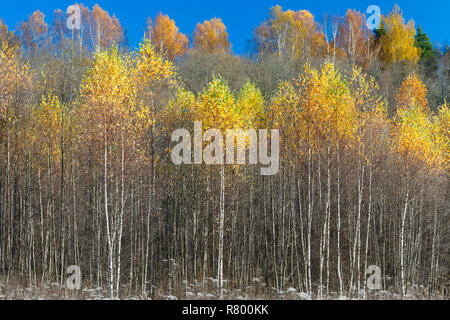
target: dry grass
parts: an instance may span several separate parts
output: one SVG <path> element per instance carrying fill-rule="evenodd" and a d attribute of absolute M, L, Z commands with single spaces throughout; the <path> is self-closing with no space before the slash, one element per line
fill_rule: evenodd
<path fill-rule="evenodd" d="M 70 290 L 63 286 L 57 283 L 46 283 L 31 287 L 24 287 L 17 278 L 11 278 L 8 282 L 0 280 L 0 300 L 109 300 L 109 292 L 103 288 L 99 287 L 91 288 L 84 288 L 80 290 Z M 183 286 L 176 291 L 169 288 L 165 290 L 155 288 L 151 298 L 148 293 L 138 294 L 125 294 L 120 297 L 123 300 L 218 300 L 219 296 L 216 289 L 216 283 L 214 279 L 209 279 L 204 282 L 197 282 L 194 284 L 183 283 Z M 223 300 L 310 300 L 317 299 L 317 296 L 312 296 L 293 288 L 288 288 L 282 291 L 275 288 L 268 288 L 265 284 L 255 280 L 253 285 L 243 289 L 224 289 L 223 294 Z M 448 300 L 449 296 L 427 296 L 423 288 L 417 287 L 413 290 L 410 290 L 406 296 L 402 298 L 401 294 L 384 291 L 372 291 L 365 293 L 361 290 L 358 295 L 355 293 L 352 298 L 346 297 L 339 297 L 336 292 L 332 292 L 328 295 L 323 295 L 322 300 L 428 300 L 432 299 L 443 300 Z"/>

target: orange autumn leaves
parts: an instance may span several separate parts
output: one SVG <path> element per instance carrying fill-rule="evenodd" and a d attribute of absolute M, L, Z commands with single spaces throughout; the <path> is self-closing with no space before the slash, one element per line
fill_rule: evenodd
<path fill-rule="evenodd" d="M 57 159 L 62 156 L 61 143 L 62 142 L 66 143 L 69 136 L 75 129 L 71 120 L 71 113 L 65 110 L 66 106 L 62 104 L 57 96 L 49 92 L 47 95 L 42 97 L 38 106 L 32 112 L 32 129 L 28 137 L 35 149 L 32 154 L 43 163 L 51 159 Z M 40 162 L 34 162 L 36 166 Z"/>
<path fill-rule="evenodd" d="M 205 51 L 209 53 L 221 53 L 225 52 L 231 48 L 231 44 L 230 43 L 228 37 L 227 29 L 220 18 L 214 18 L 211 20 L 198 25 L 194 31 L 194 46 L 198 49 Z"/>
<path fill-rule="evenodd" d="M 355 67 L 351 75 L 343 76 L 333 63 L 327 62 L 318 70 L 306 65 L 301 76 L 291 81 L 282 83 L 272 99 L 268 102 L 251 82 L 247 82 L 238 94 L 233 93 L 226 82 L 217 76 L 199 96 L 185 90 L 178 80 L 173 61 L 185 55 L 189 46 L 189 40 L 168 16 L 159 14 L 149 29 L 149 38 L 145 38 L 137 52 L 122 54 L 117 48 L 101 49 L 95 53 L 93 65 L 84 77 L 78 102 L 79 121 L 84 122 L 91 133 L 98 129 L 97 139 L 103 139 L 104 130 L 115 132 L 119 128 L 128 132 L 143 132 L 157 120 L 152 110 L 152 103 L 157 91 L 168 87 L 176 88 L 178 92 L 175 104 L 183 105 L 184 110 L 199 117 L 207 127 L 233 128 L 256 127 L 263 123 L 282 128 L 285 142 L 291 146 L 291 151 L 299 148 L 299 144 L 309 133 L 313 147 L 319 140 L 334 143 L 340 141 L 355 145 L 368 122 L 378 122 L 384 125 L 389 122 L 385 113 L 385 107 L 376 93 L 378 89 L 374 80 L 362 73 L 361 69 Z M 437 163 L 448 166 L 448 105 L 444 105 L 436 116 L 430 117 L 427 99 L 427 89 L 418 76 L 412 73 L 405 80 L 398 92 L 398 112 L 392 124 L 392 144 L 397 151 L 406 158 L 421 158 L 428 163 Z M 260 34 L 270 41 L 275 37 L 278 50 L 288 52 L 293 59 L 300 59 L 306 55 L 317 55 L 327 47 L 325 37 L 318 27 L 312 14 L 307 11 L 284 11 L 278 6 L 272 9 L 270 20 L 262 27 Z M 383 51 L 386 60 L 414 60 L 417 53 L 410 50 L 412 32 L 411 23 L 405 26 L 400 12 L 396 8 L 393 13 L 383 18 L 385 32 L 380 39 L 382 46 L 388 46 L 393 40 L 402 38 L 401 46 L 391 52 Z M 215 18 L 198 25 L 194 32 L 194 47 L 209 53 L 225 52 L 231 48 L 226 27 L 220 19 Z M 365 50 L 367 35 L 363 29 L 364 16 L 355 11 L 347 11 L 345 23 L 340 26 L 340 41 L 348 50 L 344 53 L 358 61 L 363 59 L 363 54 L 357 50 Z M 108 42 L 98 42 L 100 48 L 109 46 L 121 37 L 121 29 L 117 19 L 96 6 L 91 12 L 83 10 L 95 20 L 101 22 L 95 35 Z M 3 92 L 28 81 L 21 80 L 28 77 L 25 66 L 20 65 L 7 41 L 2 41 L 6 46 L 1 52 L 2 72 L 12 75 L 9 82 L 1 83 Z M 27 47 L 37 50 L 41 45 L 38 39 L 49 31 L 40 12 L 36 12 L 22 26 L 21 38 L 28 42 Z M 0 37 L 12 41 L 13 35 L 0 23 Z M 50 94 L 42 100 L 41 108 L 50 102 L 57 104 Z M 1 92 L 0 98 L 9 97 L 9 93 Z M 172 114 L 180 117 L 186 113 L 179 112 Z M 1 108 L 9 104 L 5 100 Z"/>
<path fill-rule="evenodd" d="M 110 48 L 112 49 L 100 51 L 95 54 L 93 66 L 88 71 L 82 83 L 80 93 L 81 113 L 85 115 L 85 119 L 92 120 L 98 118 L 98 124 L 103 130 L 99 133 L 118 122 L 125 117 L 130 105 L 133 105 L 134 94 L 131 82 L 130 72 L 127 67 L 128 62 L 125 57 L 119 54 L 117 48 Z M 96 128 L 91 126 L 84 126 L 88 130 Z"/>
<path fill-rule="evenodd" d="M 260 55 L 266 53 L 284 55 L 295 61 L 317 57 L 348 58 L 362 66 L 368 66 L 378 57 L 389 64 L 403 61 L 418 62 L 421 54 L 420 49 L 415 46 L 415 33 L 414 20 L 406 23 L 398 6 L 395 6 L 392 12 L 382 18 L 382 23 L 376 38 L 366 27 L 366 15 L 350 8 L 343 19 L 326 20 L 323 26 L 316 22 L 315 17 L 307 10 L 283 10 L 280 6 L 272 7 L 268 19 L 255 30 L 254 45 Z M 66 14 L 59 10 L 55 11 L 55 21 L 52 29 L 46 24 L 44 15 L 39 11 L 34 12 L 19 28 L 18 37 L 26 48 L 34 52 L 51 44 L 58 38 L 65 38 L 87 48 L 94 49 L 98 47 L 106 48 L 112 45 L 122 43 L 124 39 L 124 31 L 118 19 L 97 5 L 91 10 L 80 3 L 82 18 L 81 30 L 74 33 L 67 29 L 65 22 Z M 174 20 L 160 12 L 154 20 L 148 19 L 147 36 L 151 38 L 157 52 L 166 55 L 168 59 L 175 60 L 184 57 L 190 48 L 189 37 L 180 32 Z M 220 18 L 214 18 L 197 24 L 192 37 L 192 48 L 209 53 L 223 53 L 232 50 L 227 28 Z M 5 36 L 4 26 L 0 23 L 0 38 Z M 331 27 L 333 35 L 329 34 Z"/>
<path fill-rule="evenodd" d="M 148 21 L 147 32 L 153 43 L 157 52 L 165 55 L 168 59 L 173 60 L 182 57 L 188 52 L 189 46 L 189 39 L 185 34 L 181 33 L 176 25 L 174 20 L 170 19 L 168 15 L 164 15 L 160 12 L 153 22 L 150 18 Z M 193 34 L 193 45 L 195 49 L 209 53 L 223 53 L 231 49 L 227 29 L 221 19 L 217 18 L 213 18 L 202 23 L 198 23 Z"/>
<path fill-rule="evenodd" d="M 323 27 L 315 21 L 315 17 L 307 10 L 294 11 L 290 10 L 284 11 L 280 6 L 276 6 L 271 9 L 269 17 L 265 22 L 255 29 L 253 42 L 259 54 L 272 54 L 285 55 L 292 60 L 297 61 L 314 57 L 324 56 L 342 59 L 346 57 L 362 66 L 366 66 L 372 63 L 378 56 L 383 61 L 390 63 L 406 61 L 417 63 L 420 57 L 420 50 L 415 45 L 415 32 L 414 21 L 405 22 L 403 15 L 398 6 L 395 6 L 392 12 L 382 18 L 382 23 L 376 37 L 366 26 L 366 15 L 356 10 L 348 10 L 344 18 L 336 16 L 326 16 Z"/>
<path fill-rule="evenodd" d="M 148 100 L 152 98 L 153 89 L 165 82 L 169 85 L 176 85 L 175 72 L 175 68 L 172 62 L 167 60 L 161 55 L 157 53 L 155 48 L 149 39 L 145 38 L 137 51 L 131 54 L 123 54 L 115 47 L 99 51 L 95 53 L 93 66 L 88 70 L 81 86 L 81 105 L 86 107 L 95 106 L 99 108 L 95 113 L 104 117 L 110 116 L 114 118 L 120 118 L 126 114 L 131 106 L 149 107 L 142 105 L 149 104 Z"/>
<path fill-rule="evenodd" d="M 216 128 L 223 130 L 235 128 L 253 128 L 270 126 L 281 130 L 285 150 L 303 153 L 307 138 L 313 149 L 322 144 L 340 144 L 354 147 L 362 145 L 364 136 L 370 126 L 391 127 L 391 147 L 407 161 L 420 160 L 432 165 L 448 167 L 449 160 L 448 129 L 449 118 L 448 105 L 443 105 L 437 115 L 430 115 L 427 98 L 427 88 L 415 73 L 407 76 L 398 92 L 398 112 L 392 121 L 388 119 L 385 106 L 380 97 L 375 80 L 364 73 L 361 68 L 355 67 L 350 74 L 343 74 L 332 62 L 326 62 L 318 70 L 307 64 L 300 76 L 295 79 L 281 83 L 273 98 L 267 101 L 253 83 L 248 81 L 238 93 L 234 93 L 220 76 L 216 76 L 202 93 L 196 95 L 184 89 L 178 78 L 174 64 L 162 53 L 158 53 L 151 40 L 146 37 L 137 51 L 130 54 L 121 53 L 116 47 L 97 51 L 91 68 L 87 71 L 81 86 L 76 121 L 80 122 L 84 131 L 80 135 L 101 142 L 107 136 L 116 139 L 122 134 L 139 136 L 143 145 L 147 129 L 157 123 L 163 130 L 185 123 L 186 119 L 202 121 L 205 129 Z M 173 88 L 176 96 L 166 105 L 159 106 L 160 114 L 155 114 L 154 103 L 158 93 Z M 41 109 L 53 105 L 57 108 L 59 104 L 51 95 L 42 100 Z M 10 74 L 27 68 L 13 65 Z M 2 49 L 3 64 L 11 52 Z M 368 149 L 363 144 L 361 150 Z M 41 117 L 47 117 L 45 112 Z"/>
<path fill-rule="evenodd" d="M 56 141 L 64 125 L 66 132 L 75 132 L 80 139 L 87 139 L 96 145 L 106 139 L 119 143 L 122 136 L 134 140 L 137 147 L 144 144 L 148 128 L 157 123 L 162 130 L 168 130 L 189 120 L 203 121 L 204 128 L 217 128 L 221 129 L 270 127 L 280 129 L 285 151 L 303 153 L 308 137 L 313 150 L 321 144 L 339 144 L 356 147 L 370 126 L 390 127 L 390 144 L 405 162 L 420 161 L 429 164 L 431 168 L 449 168 L 449 124 L 450 114 L 448 105 L 444 104 L 436 115 L 432 115 L 428 107 L 427 90 L 420 77 L 413 73 L 406 77 L 398 92 L 398 112 L 392 120 L 388 119 L 375 81 L 356 66 L 350 74 L 343 74 L 332 62 L 326 62 L 318 70 L 306 64 L 301 75 L 294 80 L 281 83 L 273 98 L 267 100 L 253 83 L 247 82 L 238 93 L 233 93 L 225 80 L 218 76 L 197 96 L 183 88 L 172 62 L 157 52 L 150 39 L 145 39 L 138 50 L 130 54 L 124 54 L 114 47 L 95 52 L 92 66 L 85 75 L 80 90 L 80 95 L 75 108 L 62 119 L 64 108 L 58 98 L 50 93 L 42 98 L 39 106 L 34 109 L 32 117 L 36 132 L 42 132 L 42 151 L 49 152 L 54 158 L 59 152 L 57 142 L 49 145 L 49 140 Z M 19 111 L 14 104 L 14 95 L 19 94 L 22 87 L 30 84 L 31 76 L 26 65 L 21 62 L 18 52 L 6 44 L 0 49 L 1 81 L 0 99 L 1 103 L 0 117 L 3 123 L 13 121 Z M 173 88 L 175 96 L 169 104 L 160 106 L 162 114 L 155 113 L 152 105 L 159 92 Z M 367 150 L 363 144 L 362 151 Z"/>
<path fill-rule="evenodd" d="M 51 46 L 55 44 L 55 40 L 62 39 L 69 41 L 73 41 L 81 47 L 93 49 L 98 48 L 105 48 L 122 43 L 124 38 L 123 33 L 123 29 L 118 19 L 113 14 L 112 16 L 98 5 L 95 5 L 91 10 L 82 4 L 77 4 L 80 8 L 80 12 L 82 17 L 81 21 L 80 30 L 68 30 L 66 22 L 68 15 L 59 9 L 54 11 L 54 22 L 51 28 L 45 21 L 45 15 L 37 9 L 26 21 L 22 22 L 18 29 L 17 36 L 24 48 L 35 54 L 40 50 Z M 0 30 L 0 37 L 2 32 Z"/>
<path fill-rule="evenodd" d="M 154 24 L 149 18 L 148 25 L 148 31 L 157 51 L 167 54 L 169 59 L 174 60 L 179 57 L 183 57 L 188 50 L 189 40 L 187 36 L 179 32 L 179 28 L 175 25 L 175 21 L 169 18 L 169 16 L 160 13 L 156 18 Z"/>
<path fill-rule="evenodd" d="M 301 75 L 296 79 L 281 83 L 273 98 L 269 101 L 265 100 L 251 83 L 246 84 L 236 99 L 224 80 L 216 77 L 198 97 L 183 89 L 179 91 L 174 115 L 204 122 L 205 128 L 229 129 L 243 127 L 251 123 L 255 127 L 262 125 L 280 129 L 282 136 L 282 144 L 286 153 L 297 153 L 304 156 L 305 147 L 308 142 L 313 150 L 327 144 L 358 149 L 367 161 L 372 158 L 377 147 L 391 145 L 393 152 L 398 152 L 405 161 L 423 161 L 431 166 L 448 167 L 449 152 L 448 135 L 449 112 L 447 104 L 442 107 L 437 115 L 431 115 L 426 101 L 427 90 L 418 75 L 410 74 L 399 89 L 397 114 L 393 119 L 389 119 L 385 104 L 374 79 L 363 72 L 361 68 L 355 67 L 350 74 L 343 74 L 332 62 L 327 62 L 318 69 L 306 65 Z"/>
<path fill-rule="evenodd" d="M 396 5 L 391 13 L 382 17 L 382 22 L 380 40 L 381 49 L 380 58 L 384 61 L 391 63 L 403 61 L 410 61 L 414 63 L 418 62 L 420 58 L 420 49 L 414 45 L 416 32 L 413 20 L 410 20 L 406 25 L 399 7 Z"/>
<path fill-rule="evenodd" d="M 223 131 L 230 129 L 256 128 L 261 124 L 257 121 L 262 118 L 264 103 L 264 99 L 261 93 L 251 82 L 247 82 L 236 97 L 231 91 L 226 81 L 219 77 L 215 77 L 204 91 L 198 96 L 192 111 L 195 115 L 196 119 L 203 122 L 203 128 L 208 129 L 215 128 Z"/>
<path fill-rule="evenodd" d="M 408 108 L 408 106 L 414 106 L 418 108 L 424 112 L 429 112 L 428 107 L 428 99 L 427 101 L 428 90 L 419 77 L 414 73 L 409 74 L 400 87 L 397 99 L 398 101 L 398 106 L 401 108 Z"/>
<path fill-rule="evenodd" d="M 348 83 L 336 67 L 328 61 L 318 70 L 306 64 L 301 76 L 289 82 L 282 83 L 273 101 L 272 115 L 275 126 L 280 126 L 285 142 L 290 150 L 300 150 L 302 146 L 307 143 L 314 147 L 319 142 L 335 143 L 339 140 L 343 141 L 352 139 L 357 131 L 357 120 L 356 95 L 352 92 Z"/>
<path fill-rule="evenodd" d="M 398 95 L 398 104 L 399 108 L 396 116 L 394 120 L 393 131 L 393 142 L 396 149 L 406 161 L 411 161 L 420 160 L 437 167 L 449 168 L 449 158 L 450 152 L 448 124 L 449 114 L 449 108 L 446 102 L 441 107 L 436 115 L 430 115 L 427 98 L 427 88 L 416 74 L 412 73 L 403 82 Z"/>
<path fill-rule="evenodd" d="M 143 146 L 148 138 L 147 133 L 154 123 L 156 114 L 153 101 L 158 92 L 176 84 L 174 65 L 157 52 L 147 37 L 141 44 L 139 49 L 131 54 L 123 54 L 115 47 L 97 51 L 94 56 L 93 64 L 84 77 L 80 91 L 80 97 L 77 103 L 76 120 L 82 130 L 79 134 L 80 140 L 89 141 L 91 146 L 98 146 L 102 143 L 107 143 L 118 146 L 123 145 L 132 145 L 135 151 L 143 150 Z"/>
<path fill-rule="evenodd" d="M 24 63 L 19 51 L 8 42 L 2 42 L 0 46 L 0 121 L 6 124 L 10 124 L 18 118 L 25 107 L 22 102 L 19 102 L 23 95 L 32 84 L 32 74 L 28 65 Z"/>
<path fill-rule="evenodd" d="M 386 140 L 405 162 L 418 161 L 429 164 L 433 170 L 449 168 L 449 109 L 446 103 L 435 116 L 430 113 L 426 99 L 427 89 L 418 76 L 414 74 L 409 75 L 402 84 L 398 96 L 398 112 L 392 121 L 388 118 L 385 106 L 378 94 L 378 87 L 373 78 L 367 76 L 358 68 L 354 68 L 352 75 L 344 76 L 332 63 L 327 62 L 318 70 L 306 65 L 301 76 L 291 81 L 282 83 L 272 101 L 269 115 L 273 125 L 281 130 L 285 151 L 291 153 L 299 152 L 304 155 L 304 147 L 308 144 L 314 150 L 322 144 L 330 144 L 358 148 L 366 159 L 372 158 L 374 144 L 378 144 L 382 134 Z M 380 134 L 370 134 L 369 129 L 374 130 Z M 390 128 L 390 136 L 383 133 Z"/>
<path fill-rule="evenodd" d="M 309 11 L 305 10 L 296 11 L 290 10 L 283 11 L 280 6 L 276 6 L 271 9 L 270 15 L 268 20 L 255 30 L 255 41 L 260 52 L 271 51 L 276 52 L 280 56 L 285 52 L 292 60 L 300 59 L 308 55 L 317 56 L 325 51 L 326 43 L 325 36 L 319 29 L 314 17 Z"/>

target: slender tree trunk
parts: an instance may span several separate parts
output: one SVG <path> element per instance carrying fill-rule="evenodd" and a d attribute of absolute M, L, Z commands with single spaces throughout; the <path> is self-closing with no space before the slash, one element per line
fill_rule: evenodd
<path fill-rule="evenodd" d="M 114 277 L 113 256 L 113 250 L 112 237 L 110 227 L 110 219 L 108 207 L 108 172 L 107 168 L 108 158 L 108 146 L 106 129 L 106 125 L 105 123 L 104 138 L 104 202 L 106 222 L 107 236 L 108 247 L 109 255 L 108 253 L 109 261 L 109 281 L 110 297 L 114 299 Z"/>
<path fill-rule="evenodd" d="M 218 261 L 218 285 L 219 295 L 222 300 L 223 296 L 223 259 L 224 251 L 223 253 L 224 245 L 224 230 L 225 208 L 225 168 L 223 164 L 221 166 L 221 184 L 220 193 L 221 191 L 220 200 L 220 213 L 219 228 Z"/>
<path fill-rule="evenodd" d="M 405 227 L 406 217 L 408 209 L 409 199 L 409 183 L 407 180 L 406 195 L 406 196 L 404 208 L 401 222 L 400 239 L 400 255 L 401 273 L 401 277 L 402 295 L 404 296 L 406 293 L 405 272 L 404 257 L 404 237 Z"/>
<path fill-rule="evenodd" d="M 312 201 L 312 161 L 311 138 L 311 132 L 308 128 L 308 207 L 307 230 L 307 264 L 308 286 L 308 293 L 312 293 L 311 260 L 311 239 L 312 217 L 312 212 L 313 208 Z"/>
<path fill-rule="evenodd" d="M 339 139 L 337 142 L 336 149 L 337 171 L 337 269 L 339 284 L 339 294 L 341 298 L 343 295 L 343 283 L 341 271 L 341 251 L 340 247 L 341 227 L 341 193 L 340 188 L 341 190 L 340 173 L 340 158 Z"/>
<path fill-rule="evenodd" d="M 365 275 L 368 267 L 368 252 L 369 248 L 370 228 L 371 215 L 372 207 L 372 163 L 370 159 L 369 168 L 369 192 L 368 209 L 368 213 L 366 231 L 365 252 L 364 273 Z M 365 284 L 364 289 L 364 293 L 366 296 L 366 290 L 367 286 Z"/>
<path fill-rule="evenodd" d="M 117 261 L 117 269 L 116 290 L 116 294 L 118 299 L 120 295 L 120 289 L 121 267 L 121 255 L 123 230 L 124 208 L 125 204 L 124 193 L 125 186 L 124 179 L 125 161 L 124 146 L 123 129 L 121 135 L 121 198 L 120 207 L 119 230 L 118 240 Z"/>

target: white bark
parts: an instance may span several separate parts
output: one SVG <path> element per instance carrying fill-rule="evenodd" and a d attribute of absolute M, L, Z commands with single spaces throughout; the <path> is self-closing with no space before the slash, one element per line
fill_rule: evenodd
<path fill-rule="evenodd" d="M 221 191 L 220 202 L 220 208 L 219 229 L 219 233 L 218 256 L 218 285 L 219 295 L 222 300 L 223 297 L 223 258 L 224 252 L 223 254 L 224 240 L 224 230 L 225 208 L 225 203 L 224 205 L 225 199 L 225 169 L 224 165 L 221 165 L 221 186 L 220 193 Z"/>

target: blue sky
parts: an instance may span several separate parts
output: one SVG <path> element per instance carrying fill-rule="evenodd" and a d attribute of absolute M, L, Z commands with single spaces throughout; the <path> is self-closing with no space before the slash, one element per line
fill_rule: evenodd
<path fill-rule="evenodd" d="M 142 37 L 147 17 L 155 17 L 160 11 L 174 19 L 182 32 L 191 36 L 197 23 L 215 17 L 221 17 L 228 29 L 233 49 L 237 54 L 245 53 L 247 40 L 251 37 L 252 30 L 266 18 L 271 7 L 278 4 L 284 8 L 297 10 L 306 9 L 312 12 L 320 22 L 324 13 L 345 15 L 347 8 L 356 9 L 365 13 L 369 5 L 378 5 L 384 13 L 390 12 L 396 2 L 403 11 L 404 17 L 408 20 L 412 18 L 430 36 L 432 43 L 449 44 L 450 38 L 450 0 L 444 0 L 362 0 L 307 0 L 257 0 L 253 1 L 241 0 L 216 1 L 196 0 L 192 1 L 182 0 L 163 1 L 147 0 L 128 0 L 118 1 L 96 0 L 77 0 L 47 0 L 43 1 L 27 0 L 16 0 L 14 1 L 2 1 L 0 8 L 0 16 L 10 28 L 14 28 L 18 23 L 26 19 L 34 10 L 39 9 L 47 16 L 47 23 L 51 22 L 52 13 L 56 9 L 61 9 L 65 11 L 68 6 L 76 2 L 80 2 L 91 8 L 97 2 L 102 8 L 117 16 L 127 32 L 130 45 L 135 47 Z"/>

